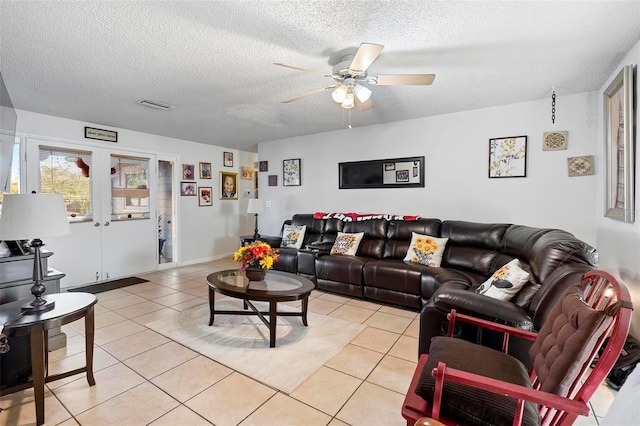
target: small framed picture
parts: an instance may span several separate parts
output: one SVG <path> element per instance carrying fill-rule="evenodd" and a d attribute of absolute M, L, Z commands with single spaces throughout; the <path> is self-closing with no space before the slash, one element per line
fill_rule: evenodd
<path fill-rule="evenodd" d="M 225 167 L 233 167 L 233 153 L 229 152 L 224 152 L 223 157 L 223 163 Z"/>
<path fill-rule="evenodd" d="M 211 163 L 207 162 L 200 162 L 199 165 L 199 172 L 200 170 L 199 177 L 202 179 L 211 179 L 212 177 L 212 167 Z"/>
<path fill-rule="evenodd" d="M 278 176 L 276 175 L 269 175 L 268 178 L 268 186 L 277 186 L 278 184 Z"/>
<path fill-rule="evenodd" d="M 194 180 L 195 178 L 195 166 L 192 164 L 183 164 L 182 169 L 182 179 L 185 180 Z"/>
<path fill-rule="evenodd" d="M 291 159 L 283 160 L 283 186 L 301 186 L 301 159 L 297 159 Z"/>
<path fill-rule="evenodd" d="M 241 170 L 243 179 L 252 180 L 253 180 L 255 174 L 255 170 L 253 167 L 249 166 L 242 166 Z"/>
<path fill-rule="evenodd" d="M 220 199 L 238 199 L 237 190 L 238 178 L 238 174 L 233 172 L 220 172 Z"/>
<path fill-rule="evenodd" d="M 409 182 L 409 171 L 407 170 L 397 170 L 396 173 L 396 182 Z"/>
<path fill-rule="evenodd" d="M 526 177 L 527 136 L 514 136 L 516 137 L 495 138 L 489 139 L 489 178 L 501 178 Z"/>
<path fill-rule="evenodd" d="M 384 170 L 387 171 L 391 171 L 395 170 L 395 163 L 385 163 L 384 166 Z"/>
<path fill-rule="evenodd" d="M 260 161 L 259 164 L 259 171 L 262 172 L 267 172 L 268 170 L 268 161 Z"/>
<path fill-rule="evenodd" d="M 197 187 L 196 183 L 192 182 L 181 182 L 181 196 L 196 196 L 197 194 Z"/>
<path fill-rule="evenodd" d="M 201 206 L 212 206 L 212 187 L 199 187 L 198 190 L 198 205 Z"/>

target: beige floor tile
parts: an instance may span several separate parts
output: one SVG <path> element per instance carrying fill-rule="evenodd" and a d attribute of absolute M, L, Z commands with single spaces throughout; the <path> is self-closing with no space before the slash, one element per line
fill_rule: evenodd
<path fill-rule="evenodd" d="M 63 373 L 84 367 L 86 364 L 86 355 L 84 351 L 61 359 L 55 362 L 50 362 L 48 368 L 48 372 L 50 375 Z M 117 359 L 99 347 L 94 347 L 93 362 L 93 367 L 94 373 L 109 367 L 118 363 Z M 86 383 L 86 373 L 80 373 L 69 378 L 61 379 L 48 383 L 49 388 L 55 388 L 81 377 Z"/>
<path fill-rule="evenodd" d="M 401 415 L 401 409 L 404 399 L 404 395 L 378 386 L 367 382 L 363 382 L 354 395 L 339 412 L 336 416 L 339 420 L 343 421 L 353 426 L 369 426 L 373 425 L 398 426 L 405 426 L 406 422 Z"/>
<path fill-rule="evenodd" d="M 412 321 L 412 319 L 390 314 L 385 313 L 378 311 L 371 316 L 364 324 L 370 326 L 397 333 L 403 333 L 407 328 Z"/>
<path fill-rule="evenodd" d="M 7 409 L 0 410 L 0 425 L 36 425 L 35 403 L 31 400 L 25 400 L 20 404 L 14 405 Z M 45 425 L 56 425 L 65 421 L 71 419 L 71 415 L 50 391 L 45 390 L 45 399 L 44 403 L 45 413 Z"/>
<path fill-rule="evenodd" d="M 94 326 L 95 330 L 124 321 L 127 319 L 127 318 L 113 311 L 108 311 L 108 312 L 97 314 L 95 316 L 94 322 Z M 84 333 L 84 322 L 81 322 L 82 326 L 82 330 Z"/>
<path fill-rule="evenodd" d="M 145 328 L 139 324 L 130 320 L 126 320 L 121 322 L 95 330 L 95 335 L 94 339 L 96 344 L 103 345 L 108 343 L 133 334 L 143 331 Z"/>
<path fill-rule="evenodd" d="M 97 299 L 99 304 L 102 304 L 107 301 L 119 298 L 130 296 L 131 294 L 124 290 L 120 289 L 116 289 L 104 292 L 96 294 Z"/>
<path fill-rule="evenodd" d="M 176 310 L 170 308 L 162 307 L 164 308 L 136 317 L 132 318 L 133 321 L 140 324 L 145 325 L 155 321 L 173 316 L 179 314 L 180 312 Z"/>
<path fill-rule="evenodd" d="M 348 305 L 371 310 L 376 311 L 380 309 L 382 306 L 376 303 L 364 300 L 358 299 L 351 299 L 345 304 Z"/>
<path fill-rule="evenodd" d="M 383 306 L 377 311 L 381 312 L 395 315 L 400 316 L 407 318 L 414 319 L 418 316 L 418 312 L 407 309 L 395 308 L 396 307 L 387 306 Z"/>
<path fill-rule="evenodd" d="M 124 363 L 146 378 L 149 379 L 156 377 L 156 376 L 180 365 L 189 360 L 198 356 L 198 353 L 191 350 L 172 341 L 168 343 L 145 352 L 128 359 Z"/>
<path fill-rule="evenodd" d="M 383 353 L 387 353 L 400 336 L 399 334 L 371 327 L 370 326 L 351 341 L 351 344 L 359 346 L 379 352 Z"/>
<path fill-rule="evenodd" d="M 394 345 L 389 351 L 388 354 L 393 356 L 407 360 L 413 362 L 417 362 L 419 357 L 418 352 L 418 339 L 413 337 L 402 335 Z"/>
<path fill-rule="evenodd" d="M 185 403 L 186 406 L 217 426 L 235 425 L 239 423 L 276 393 L 276 391 L 249 378 L 238 373 L 233 373 Z"/>
<path fill-rule="evenodd" d="M 57 425 L 58 426 L 79 426 L 79 423 L 73 418 L 71 418 Z"/>
<path fill-rule="evenodd" d="M 327 300 L 324 300 L 319 297 L 309 300 L 308 309 L 309 311 L 314 312 L 320 314 L 327 315 L 336 309 L 343 305 L 342 304 Z"/>
<path fill-rule="evenodd" d="M 86 380 L 79 379 L 53 390 L 56 396 L 73 415 L 77 415 L 145 382 L 144 378 L 134 372 L 121 363 L 119 363 L 94 374 L 96 385 L 90 386 Z"/>
<path fill-rule="evenodd" d="M 325 300 L 326 300 L 342 304 L 348 303 L 351 299 L 352 298 L 331 293 L 324 293 L 317 297 L 320 299 Z"/>
<path fill-rule="evenodd" d="M 180 280 L 180 281 L 172 283 L 164 284 L 167 287 L 174 289 L 178 291 L 186 291 L 191 289 L 203 287 L 208 288 L 208 287 L 205 281 Z"/>
<path fill-rule="evenodd" d="M 178 311 L 184 311 L 191 308 L 208 303 L 208 300 L 204 298 L 196 297 L 196 298 L 180 303 L 173 305 L 171 308 Z"/>
<path fill-rule="evenodd" d="M 114 310 L 141 303 L 147 300 L 137 295 L 125 292 L 126 296 L 100 302 L 101 305 L 109 309 Z"/>
<path fill-rule="evenodd" d="M 68 323 L 70 324 L 66 324 L 61 327 L 61 331 L 66 334 L 67 338 L 73 337 L 81 334 L 73 327 L 72 326 L 73 323 Z M 95 313 L 95 308 L 94 311 Z"/>
<path fill-rule="evenodd" d="M 207 421 L 191 410 L 183 405 L 181 405 L 161 417 L 157 420 L 149 424 L 149 426 L 179 426 L 183 425 L 194 426 L 211 426 L 211 423 Z"/>
<path fill-rule="evenodd" d="M 76 334 L 71 337 L 67 336 L 66 346 L 55 351 L 49 352 L 49 363 L 56 362 L 62 359 L 85 351 L 85 336 L 78 334 Z"/>
<path fill-rule="evenodd" d="M 145 279 L 149 279 L 149 281 L 163 286 L 170 287 L 181 282 L 186 281 L 182 278 L 171 274 L 163 273 L 158 273 Z"/>
<path fill-rule="evenodd" d="M 168 307 L 193 299 L 195 296 L 186 293 L 178 292 L 177 293 L 161 297 L 153 300 L 155 302 L 161 304 Z"/>
<path fill-rule="evenodd" d="M 174 398 L 181 402 L 184 402 L 216 383 L 234 371 L 204 356 L 198 356 L 158 376 L 151 380 L 154 384 L 162 389 Z"/>
<path fill-rule="evenodd" d="M 590 403 L 595 415 L 599 417 L 604 417 L 618 392 L 610 388 L 604 383 L 596 389 L 596 391 L 590 400 Z"/>
<path fill-rule="evenodd" d="M 205 285 L 200 286 L 189 289 L 183 291 L 186 293 L 201 298 L 208 298 L 208 295 L 209 287 Z"/>
<path fill-rule="evenodd" d="M 324 365 L 363 380 L 367 377 L 384 356 L 383 353 L 378 352 L 355 345 L 349 344 L 343 348 L 344 349 Z"/>
<path fill-rule="evenodd" d="M 143 283 L 137 284 L 129 286 L 123 287 L 122 290 L 126 291 L 133 294 L 139 294 L 139 293 L 147 291 L 156 289 L 162 286 L 159 284 L 152 282 L 145 282 Z"/>
<path fill-rule="evenodd" d="M 124 360 L 169 342 L 171 340 L 154 331 L 147 329 L 140 332 L 106 344 L 101 346 L 103 349 L 115 357 L 120 360 Z"/>
<path fill-rule="evenodd" d="M 131 319 L 152 312 L 165 308 L 164 306 L 151 301 L 147 301 L 142 303 L 118 309 L 113 311 L 129 319 Z"/>
<path fill-rule="evenodd" d="M 24 404 L 28 402 L 33 401 L 34 397 L 33 388 L 29 388 L 21 391 L 19 391 L 0 397 L 0 411 L 6 409 L 10 407 Z"/>
<path fill-rule="evenodd" d="M 290 396 L 327 414 L 334 416 L 338 411 L 351 396 L 363 381 L 354 377 L 326 367 L 322 367 L 298 387 Z M 332 389 L 328 393 L 327 389 Z"/>
<path fill-rule="evenodd" d="M 413 362 L 387 355 L 383 358 L 366 380 L 366 381 L 394 391 L 402 394 L 406 394 L 416 367 L 417 362 Z"/>
<path fill-rule="evenodd" d="M 178 406 L 178 402 L 148 382 L 145 382 L 140 385 L 121 394 L 77 416 L 76 417 L 82 425 L 145 425 L 161 417 Z"/>
<path fill-rule="evenodd" d="M 255 425 L 256 426 L 270 425 L 309 426 L 315 425 L 322 426 L 326 425 L 331 419 L 331 417 L 284 394 L 280 393 L 275 395 L 243 421 L 240 425 L 245 426 Z"/>
<path fill-rule="evenodd" d="M 329 424 L 326 426 L 349 426 L 348 424 L 343 422 L 336 418 L 333 418 Z"/>
<path fill-rule="evenodd" d="M 404 332 L 403 334 L 412 337 L 417 338 L 419 337 L 420 325 L 420 321 L 419 317 L 415 319 L 414 319 L 408 327 Z"/>
<path fill-rule="evenodd" d="M 367 320 L 375 311 L 371 310 L 348 305 L 345 304 L 330 313 L 329 316 L 338 318 L 352 322 L 361 324 Z"/>
<path fill-rule="evenodd" d="M 161 297 L 177 293 L 177 290 L 172 289 L 164 286 L 156 285 L 156 288 L 138 293 L 137 295 L 146 299 L 153 300 L 157 299 Z"/>

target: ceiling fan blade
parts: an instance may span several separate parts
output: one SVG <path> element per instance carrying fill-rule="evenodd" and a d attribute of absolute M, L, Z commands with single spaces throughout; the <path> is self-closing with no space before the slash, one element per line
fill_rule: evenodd
<path fill-rule="evenodd" d="M 283 101 L 280 102 L 282 103 L 288 103 L 310 96 L 328 90 L 335 88 L 338 85 L 332 85 L 326 87 L 314 90 L 303 94 Z"/>
<path fill-rule="evenodd" d="M 384 47 L 383 45 L 370 43 L 361 43 L 349 67 L 350 70 L 357 71 L 366 71 L 369 67 L 377 58 L 383 49 Z"/>
<path fill-rule="evenodd" d="M 435 74 L 404 74 L 400 75 L 378 75 L 375 79 L 374 84 L 381 85 L 431 85 L 435 78 Z"/>
<path fill-rule="evenodd" d="M 355 104 L 359 107 L 360 110 L 364 112 L 369 110 L 373 108 L 374 104 L 372 100 L 370 99 L 369 99 L 365 102 L 360 102 L 356 96 L 354 99 L 355 100 Z"/>
<path fill-rule="evenodd" d="M 274 63 L 274 65 L 275 65 L 296 70 L 301 71 L 306 73 L 310 73 L 322 75 L 326 77 L 331 77 L 331 74 L 328 74 L 324 72 L 315 70 L 311 70 L 303 68 L 285 64 L 281 63 Z"/>

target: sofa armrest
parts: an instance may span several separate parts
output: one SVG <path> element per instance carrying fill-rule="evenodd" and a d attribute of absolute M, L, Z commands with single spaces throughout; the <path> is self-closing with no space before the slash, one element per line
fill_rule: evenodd
<path fill-rule="evenodd" d="M 502 301 L 478 294 L 471 290 L 455 288 L 443 288 L 437 290 L 429 302 L 441 312 L 447 313 L 454 309 L 461 313 L 506 324 L 529 331 L 533 330 L 533 321 L 527 312 L 522 308 L 508 301 Z"/>
<path fill-rule="evenodd" d="M 326 254 L 329 254 L 331 249 L 333 245 L 332 243 L 327 243 L 315 242 L 306 245 L 305 249 L 308 250 L 320 252 L 326 252 Z"/>
<path fill-rule="evenodd" d="M 278 236 L 269 236 L 263 235 L 258 239 L 268 244 L 273 248 L 279 248 L 281 244 L 282 240 L 282 238 Z"/>

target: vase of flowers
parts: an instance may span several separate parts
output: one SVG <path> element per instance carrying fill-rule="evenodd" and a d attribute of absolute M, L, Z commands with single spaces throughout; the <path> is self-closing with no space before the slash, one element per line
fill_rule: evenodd
<path fill-rule="evenodd" d="M 251 281 L 259 281 L 263 280 L 266 274 L 267 270 L 272 268 L 274 262 L 278 260 L 278 254 L 273 250 L 269 244 L 257 240 L 256 242 L 243 246 L 236 251 L 233 256 L 233 260 L 241 264 L 240 270 L 245 272 L 247 278 Z"/>

